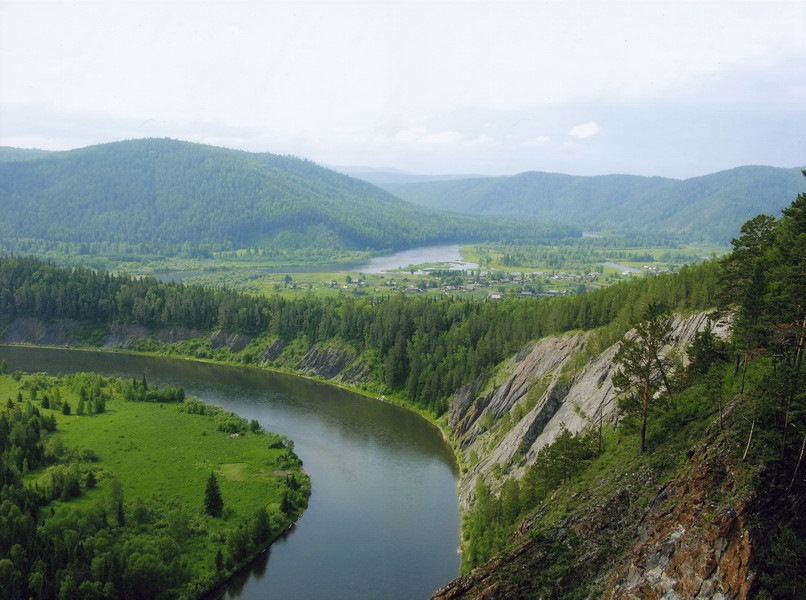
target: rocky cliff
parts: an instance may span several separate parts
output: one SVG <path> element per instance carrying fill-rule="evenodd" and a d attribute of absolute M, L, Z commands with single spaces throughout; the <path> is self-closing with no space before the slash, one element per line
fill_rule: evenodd
<path fill-rule="evenodd" d="M 608 480 L 574 490 L 569 498 L 554 497 L 522 524 L 512 540 L 512 549 L 435 592 L 434 599 L 553 598 L 661 599 L 688 598 L 747 599 L 756 577 L 751 568 L 753 546 L 748 507 L 753 501 L 752 491 L 739 485 L 733 475 L 732 456 L 717 431 L 712 431 L 690 453 L 682 469 L 670 470 L 663 464 L 610 472 Z M 592 335 L 583 333 L 539 340 L 509 361 L 494 384 L 482 389 L 470 385 L 454 396 L 448 421 L 465 461 L 471 464 L 460 485 L 460 498 L 464 506 L 472 504 L 476 481 L 481 478 L 493 490 L 507 476 L 520 477 L 542 447 L 551 443 L 564 428 L 575 433 L 599 421 L 614 422 L 620 417 L 611 380 L 617 344 L 592 357 L 585 351 Z M 705 313 L 674 320 L 675 342 L 666 352 L 679 357 L 682 366 L 686 347 L 707 321 Z M 554 503 L 570 507 L 560 516 L 551 513 Z"/>
<path fill-rule="evenodd" d="M 549 504 L 525 521 L 516 534 L 512 550 L 446 585 L 434 594 L 434 600 L 603 598 L 608 600 L 707 599 L 735 600 L 748 599 L 755 577 L 749 565 L 753 543 L 747 515 L 753 496 L 735 481 L 729 452 L 713 433 L 694 450 L 679 474 L 667 482 L 659 470 L 647 469 L 619 473 L 605 487 L 607 492 L 594 488 L 575 491 L 570 501 L 571 510 L 560 518 L 551 519 Z"/>
<path fill-rule="evenodd" d="M 465 463 L 470 466 L 460 484 L 460 499 L 465 506 L 471 501 L 477 479 L 482 478 L 494 488 L 500 477 L 493 477 L 493 471 L 519 477 L 534 460 L 542 447 L 553 442 L 563 429 L 576 433 L 600 421 L 613 422 L 619 417 L 611 378 L 615 368 L 613 360 L 618 348 L 617 343 L 596 354 L 585 353 L 587 346 L 591 341 L 592 333 L 576 333 L 538 340 L 503 365 L 493 383 L 482 389 L 471 385 L 456 393 L 451 402 L 448 423 Z M 698 331 L 706 326 L 707 315 L 703 313 L 688 317 L 677 317 L 674 322 L 674 345 L 666 352 L 685 361 L 685 349 Z"/>

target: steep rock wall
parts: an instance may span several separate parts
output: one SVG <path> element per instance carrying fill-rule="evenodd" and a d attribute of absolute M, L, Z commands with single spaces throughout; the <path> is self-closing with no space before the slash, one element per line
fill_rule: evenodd
<path fill-rule="evenodd" d="M 743 494 L 732 475 L 732 460 L 725 444 L 712 435 L 696 448 L 679 474 L 670 481 L 659 480 L 657 473 L 641 472 L 623 474 L 609 497 L 592 501 L 586 495 L 594 495 L 596 491 L 585 491 L 575 495 L 577 509 L 540 532 L 540 512 L 525 522 L 515 536 L 513 549 L 449 583 L 432 595 L 435 600 L 527 599 L 558 600 L 569 596 L 618 600 L 653 600 L 692 599 L 745 600 L 751 595 L 755 577 L 750 565 L 752 540 L 747 511 L 754 499 Z M 641 489 L 655 489 L 651 502 L 640 504 Z M 558 568 L 556 558 L 561 555 L 563 567 Z"/>
<path fill-rule="evenodd" d="M 637 541 L 624 557 L 620 565 L 607 580 L 605 600 L 632 600 L 674 597 L 705 600 L 714 598 L 743 600 L 749 597 L 755 577 L 750 568 L 752 542 L 747 515 L 750 498 L 738 495 L 729 462 L 717 452 L 701 449 L 689 463 L 686 473 L 660 489 L 655 501 L 642 519 Z"/>
<path fill-rule="evenodd" d="M 600 421 L 611 422 L 620 417 L 611 377 L 617 368 L 613 361 L 618 348 L 616 343 L 580 366 L 573 363 L 577 354 L 584 351 L 591 338 L 591 333 L 575 333 L 538 340 L 509 361 L 502 370 L 509 373 L 494 384 L 482 390 L 478 384 L 465 387 L 452 397 L 448 424 L 466 463 L 471 465 L 460 483 L 460 503 L 467 507 L 472 501 L 476 483 L 480 477 L 494 489 L 501 481 L 493 474 L 502 472 L 519 478 L 534 461 L 540 449 L 553 442 L 564 429 L 576 433 Z M 668 352 L 677 354 L 683 361 L 686 348 L 696 333 L 705 327 L 708 319 L 706 312 L 687 317 L 675 317 L 673 324 L 675 342 Z M 539 399 L 528 397 L 533 386 L 540 394 Z"/>

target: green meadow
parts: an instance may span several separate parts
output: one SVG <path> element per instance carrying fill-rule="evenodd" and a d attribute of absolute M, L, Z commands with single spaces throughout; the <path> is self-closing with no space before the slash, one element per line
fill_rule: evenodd
<path fill-rule="evenodd" d="M 176 389 L 166 388 L 163 392 L 140 382 L 80 374 L 57 378 L 38 374 L 29 375 L 18 373 L 0 375 L 0 429 L 11 433 L 3 442 L 19 443 L 21 449 L 6 453 L 4 460 L 23 475 L 21 483 L 47 507 L 39 510 L 40 533 L 55 540 L 44 548 L 68 547 L 81 539 L 81 556 L 42 556 L 43 565 L 63 561 L 64 580 L 55 583 L 60 595 L 65 587 L 79 596 L 114 592 L 121 597 L 195 597 L 223 581 L 288 528 L 306 507 L 310 484 L 288 440 L 217 407 L 206 405 L 193 397 L 176 402 Z M 220 515 L 208 514 L 206 501 L 212 473 L 224 504 Z M 39 429 L 39 440 L 19 432 Z M 89 573 L 82 563 L 94 565 Z"/>
<path fill-rule="evenodd" d="M 61 438 L 66 446 L 85 446 L 93 449 L 99 458 L 98 465 L 103 472 L 110 471 L 120 480 L 127 497 L 144 499 L 201 508 L 206 481 L 211 471 L 218 476 L 222 494 L 231 519 L 237 520 L 262 505 L 272 508 L 279 508 L 281 492 L 278 485 L 278 470 L 273 467 L 281 451 L 267 448 L 264 434 L 247 433 L 234 437 L 217 430 L 212 418 L 180 411 L 181 405 L 113 400 L 102 414 L 78 416 L 57 414 L 58 429 L 54 435 Z"/>

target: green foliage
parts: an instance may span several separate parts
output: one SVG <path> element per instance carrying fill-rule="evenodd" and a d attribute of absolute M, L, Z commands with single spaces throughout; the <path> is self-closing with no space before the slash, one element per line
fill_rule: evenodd
<path fill-rule="evenodd" d="M 761 211 L 783 209 L 803 185 L 798 169 L 747 166 L 681 181 L 672 179 L 617 175 L 582 177 L 551 173 L 529 172 L 512 176 L 380 185 L 385 189 L 408 201 L 424 206 L 468 214 L 501 215 L 517 218 L 529 217 L 545 221 L 578 225 L 579 215 L 584 215 L 585 231 L 609 231 L 671 234 L 689 239 L 727 242 L 743 222 Z"/>
<path fill-rule="evenodd" d="M 655 234 L 623 234 L 610 232 L 606 234 L 579 238 L 570 237 L 562 240 L 533 241 L 516 245 L 510 242 L 476 244 L 472 248 L 484 265 L 498 267 L 505 271 L 509 268 L 516 267 L 526 270 L 528 276 L 533 269 L 543 276 L 542 280 L 525 285 L 524 289 L 539 293 L 543 292 L 545 287 L 556 288 L 559 281 L 552 276 L 559 272 L 566 273 L 578 282 L 601 285 L 601 281 L 607 281 L 605 264 L 614 262 L 631 266 L 635 265 L 648 275 L 658 271 L 675 271 L 684 264 L 694 264 L 713 254 L 724 254 L 728 244 L 708 246 L 683 244 L 670 236 Z M 621 272 L 612 274 L 612 278 L 621 278 Z"/>
<path fill-rule="evenodd" d="M 443 213 L 412 205 L 369 184 L 294 157 L 249 153 L 171 140 L 145 139 L 100 145 L 56 154 L 52 153 L 0 162 L 0 251 L 10 253 L 71 255 L 75 257 L 103 256 L 113 258 L 187 257 L 196 258 L 242 250 L 267 259 L 290 250 L 300 256 L 313 251 L 313 258 L 321 260 L 341 250 L 385 250 L 445 242 L 534 236 L 535 232 L 556 236 L 548 226 Z M 561 235 L 580 234 L 569 227 L 552 228 Z"/>
<path fill-rule="evenodd" d="M 626 418 L 637 418 L 640 422 L 640 453 L 646 451 L 646 433 L 648 420 L 654 407 L 664 401 L 661 390 L 670 395 L 669 379 L 669 359 L 661 355 L 672 339 L 672 327 L 671 316 L 655 304 L 648 304 L 642 319 L 631 333 L 622 341 L 614 360 L 619 366 L 612 378 L 613 385 L 620 397 L 620 406 Z"/>
<path fill-rule="evenodd" d="M 0 597 L 183 598 L 201 597 L 266 546 L 300 514 L 307 502 L 311 482 L 303 473 L 273 477 L 265 474 L 265 465 L 278 455 L 293 456 L 293 445 L 288 441 L 281 450 L 268 449 L 261 433 L 251 431 L 252 442 L 227 436 L 199 438 L 198 430 L 214 432 L 213 426 L 173 410 L 141 402 L 125 402 L 124 393 L 133 384 L 92 374 L 79 374 L 61 378 L 21 374 L 18 380 L 0 375 L 0 390 L 38 390 L 34 396 L 58 397 L 58 404 L 83 396 L 88 406 L 96 397 L 108 395 L 115 409 L 94 419 L 76 415 L 60 416 L 66 426 L 57 431 L 53 409 L 42 409 L 28 400 L 0 410 L 0 566 Z M 225 517 L 212 519 L 198 506 L 204 489 L 201 481 L 185 481 L 210 457 L 221 467 L 222 479 L 214 488 L 234 491 L 223 514 L 211 498 L 209 509 Z M 290 489 L 294 493 L 285 513 L 280 513 L 279 504 Z M 249 462 L 226 465 L 221 462 L 235 459 Z M 93 447 L 69 445 L 77 439 Z M 147 389 L 145 380 L 136 384 Z"/>
<path fill-rule="evenodd" d="M 466 571 L 500 553 L 508 547 L 513 529 L 523 517 L 545 501 L 551 493 L 583 470 L 597 455 L 598 440 L 592 430 L 574 436 L 564 426 L 556 440 L 540 449 L 535 460 L 520 480 L 509 478 L 504 481 L 498 493 L 493 493 L 481 479 L 477 481 L 473 508 L 464 515 L 463 530 L 467 542 L 462 561 L 462 569 Z"/>
<path fill-rule="evenodd" d="M 716 335 L 713 330 L 713 322 L 710 318 L 706 324 L 706 328 L 696 333 L 687 351 L 689 362 L 688 370 L 695 376 L 702 376 L 708 373 L 712 366 L 718 362 L 723 362 L 727 360 L 729 356 L 729 347 L 728 343 Z"/>
<path fill-rule="evenodd" d="M 223 512 L 224 505 L 217 479 L 216 478 L 214 473 L 211 473 L 207 481 L 204 499 L 204 511 L 209 515 L 215 517 L 220 517 Z"/>

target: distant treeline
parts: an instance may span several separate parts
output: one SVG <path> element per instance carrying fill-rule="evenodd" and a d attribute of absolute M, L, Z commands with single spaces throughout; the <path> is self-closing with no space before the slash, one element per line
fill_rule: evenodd
<path fill-rule="evenodd" d="M 448 397 L 460 387 L 475 380 L 533 339 L 570 330 L 604 327 L 600 343 L 612 343 L 634 322 L 646 302 L 661 299 L 667 307 L 684 311 L 713 307 L 718 267 L 713 261 L 682 269 L 679 273 L 638 279 L 593 292 L 565 298 L 539 299 L 506 298 L 496 301 L 414 297 L 397 294 L 385 298 L 323 297 L 308 296 L 293 300 L 173 283 L 162 283 L 152 278 L 135 278 L 80 268 L 67 269 L 29 257 L 0 257 L 0 316 L 9 319 L 28 315 L 46 319 L 73 319 L 98 325 L 135 324 L 151 328 L 184 327 L 209 331 L 218 330 L 297 343 L 305 347 L 337 341 L 351 347 L 370 367 L 377 384 L 392 392 L 402 392 L 408 401 L 439 414 L 446 410 Z M 257 358 L 251 356 L 241 358 L 249 363 Z"/>
<path fill-rule="evenodd" d="M 419 205 L 466 214 L 497 215 L 577 225 L 589 231 L 662 233 L 691 241 L 710 241 L 721 245 L 729 242 L 744 221 L 759 213 L 778 214 L 803 187 L 799 169 L 745 166 L 685 180 L 625 175 L 579 176 L 540 172 L 527 172 L 509 176 L 380 185 L 399 197 Z"/>

